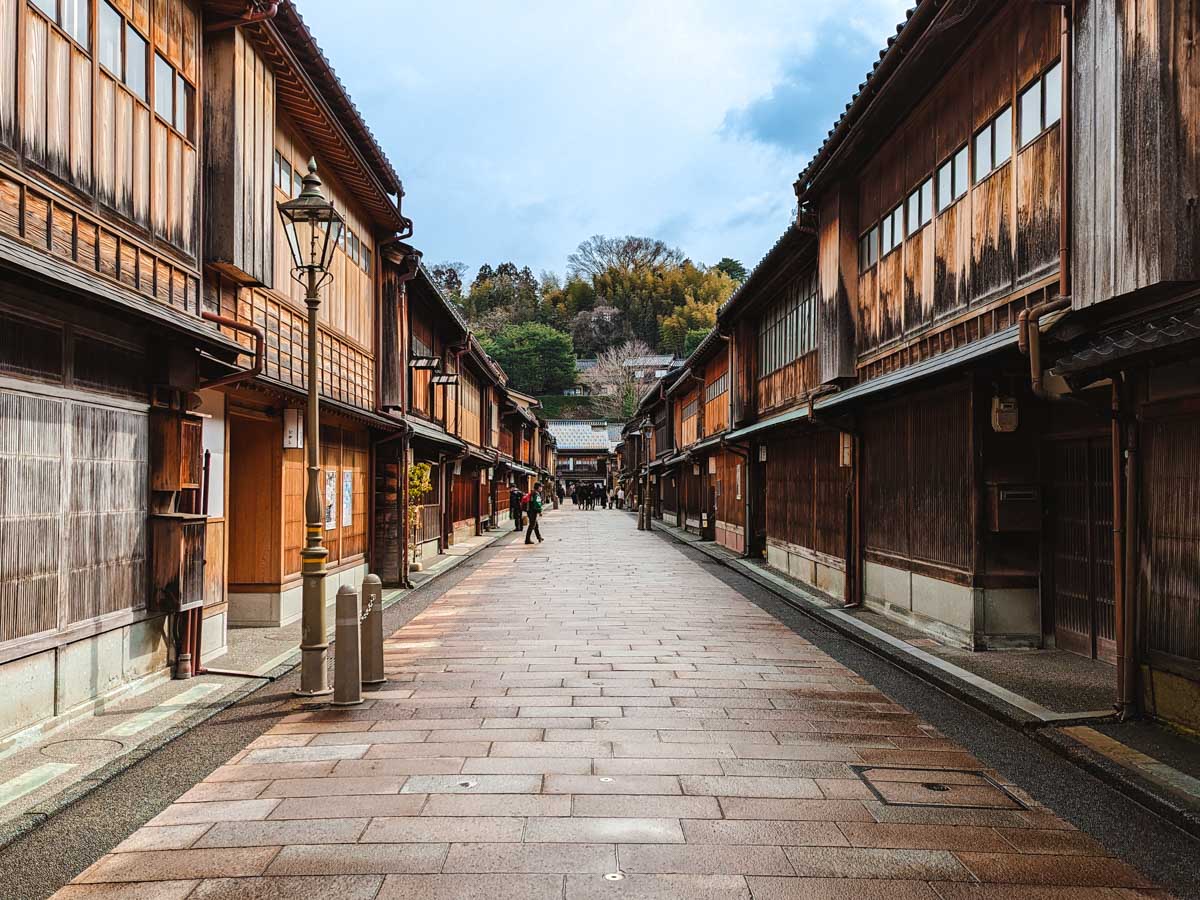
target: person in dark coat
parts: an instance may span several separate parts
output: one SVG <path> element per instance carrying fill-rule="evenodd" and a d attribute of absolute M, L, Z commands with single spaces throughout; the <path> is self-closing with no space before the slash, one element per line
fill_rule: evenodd
<path fill-rule="evenodd" d="M 510 490 L 509 498 L 510 514 L 514 522 L 514 530 L 518 532 L 522 531 L 522 501 L 523 495 L 514 483 Z"/>
<path fill-rule="evenodd" d="M 523 498 L 526 511 L 528 515 L 528 525 L 525 538 L 525 544 L 532 544 L 531 536 L 536 535 L 538 544 L 543 541 L 538 524 L 538 520 L 543 507 L 542 490 L 542 484 L 538 482 L 527 496 Z"/>

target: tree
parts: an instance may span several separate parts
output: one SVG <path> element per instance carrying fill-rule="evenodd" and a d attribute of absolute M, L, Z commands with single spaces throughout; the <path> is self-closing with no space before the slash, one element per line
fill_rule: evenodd
<path fill-rule="evenodd" d="M 628 273 L 636 270 L 678 266 L 685 260 L 682 251 L 671 247 L 661 240 L 651 238 L 631 236 L 608 238 L 602 235 L 595 235 L 579 244 L 577 250 L 568 257 L 568 274 L 573 277 L 594 277 L 609 269 L 615 269 Z"/>
<path fill-rule="evenodd" d="M 690 357 L 695 350 L 711 332 L 711 329 L 691 329 L 687 332 L 684 345 L 683 356 Z"/>
<path fill-rule="evenodd" d="M 456 261 L 447 261 L 435 265 L 428 270 L 432 281 L 451 299 L 461 303 L 463 298 L 463 277 L 468 269 L 464 263 Z"/>
<path fill-rule="evenodd" d="M 717 303 L 702 302 L 690 297 L 683 305 L 676 307 L 672 313 L 663 319 L 660 329 L 661 341 L 663 349 L 681 356 L 687 356 L 690 351 L 687 345 L 689 336 L 695 331 L 705 335 L 716 323 Z"/>
<path fill-rule="evenodd" d="M 498 310 L 504 310 L 503 321 L 516 323 L 532 321 L 536 318 L 541 296 L 538 282 L 528 266 L 519 269 L 513 262 L 508 261 L 498 265 L 495 269 L 486 263 L 480 267 L 463 304 L 473 325 Z"/>
<path fill-rule="evenodd" d="M 739 284 L 746 280 L 748 273 L 744 265 L 739 261 L 729 257 L 724 257 L 712 267 L 723 272 L 727 275 L 735 282 Z"/>
<path fill-rule="evenodd" d="M 587 383 L 591 391 L 593 406 L 599 415 L 614 419 L 626 420 L 632 417 L 639 399 L 639 392 L 648 387 L 648 383 L 635 377 L 638 370 L 625 364 L 629 360 L 654 354 L 652 348 L 644 342 L 634 339 L 623 343 L 600 354 L 595 367 L 587 374 Z"/>
<path fill-rule="evenodd" d="M 625 330 L 623 315 L 613 306 L 600 306 L 593 309 L 580 311 L 571 320 L 570 329 L 576 355 L 580 357 L 593 357 L 619 342 Z"/>
<path fill-rule="evenodd" d="M 507 325 L 491 336 L 481 336 L 481 343 L 487 353 L 495 359 L 509 376 L 510 384 L 518 390 L 536 395 L 560 392 L 574 384 L 576 367 L 571 338 L 566 333 L 536 322 Z"/>

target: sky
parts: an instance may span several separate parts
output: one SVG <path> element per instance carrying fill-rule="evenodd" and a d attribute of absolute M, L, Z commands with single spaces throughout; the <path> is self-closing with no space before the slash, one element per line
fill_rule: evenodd
<path fill-rule="evenodd" d="M 512 261 L 538 272 L 565 272 L 567 255 L 593 234 L 654 236 L 680 248 L 694 261 L 711 264 L 728 255 L 752 268 L 784 231 L 796 205 L 792 184 L 873 64 L 912 0 L 424 0 L 296 0 L 302 15 L 404 183 L 403 212 L 416 222 L 412 243 L 424 251 L 427 264 L 461 260 L 472 272 L 482 263 Z"/>

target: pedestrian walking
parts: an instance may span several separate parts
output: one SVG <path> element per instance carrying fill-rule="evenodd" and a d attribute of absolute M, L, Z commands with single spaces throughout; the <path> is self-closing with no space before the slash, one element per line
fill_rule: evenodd
<path fill-rule="evenodd" d="M 607 488 L 601 485 L 597 485 L 601 509 L 607 509 L 608 503 Z"/>
<path fill-rule="evenodd" d="M 558 482 L 556 488 L 556 492 L 559 499 L 560 504 L 564 502 L 566 494 L 565 489 L 562 482 Z"/>
<path fill-rule="evenodd" d="M 573 505 L 577 505 L 578 501 L 578 485 L 572 484 L 570 492 L 570 497 Z"/>
<path fill-rule="evenodd" d="M 617 501 L 617 508 L 624 510 L 624 505 L 625 493 L 623 487 L 618 487 L 616 495 Z"/>
<path fill-rule="evenodd" d="M 543 541 L 538 524 L 538 520 L 543 507 L 542 493 L 542 484 L 538 481 L 532 490 L 523 499 L 526 512 L 528 516 L 528 525 L 525 538 L 525 544 L 532 544 L 531 536 L 536 535 L 538 544 Z"/>

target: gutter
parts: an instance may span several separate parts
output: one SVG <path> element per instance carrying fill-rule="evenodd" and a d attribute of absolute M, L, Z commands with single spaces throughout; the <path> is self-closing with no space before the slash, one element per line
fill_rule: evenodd
<path fill-rule="evenodd" d="M 231 318 L 207 311 L 203 311 L 200 316 L 205 320 L 254 337 L 254 361 L 250 368 L 234 372 L 197 385 L 196 390 L 209 389 L 228 385 L 255 378 L 262 373 L 265 359 L 265 336 L 262 329 Z"/>

